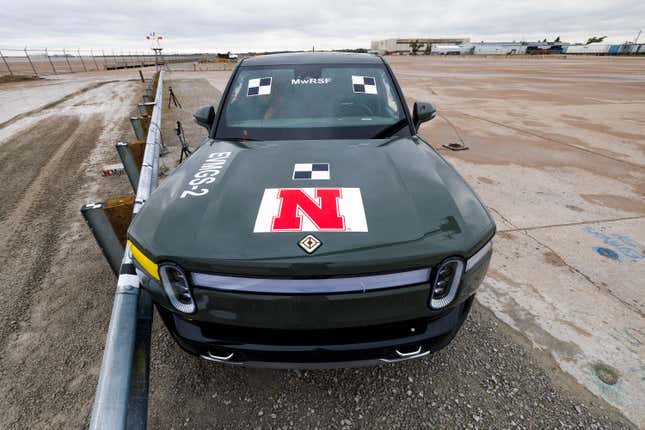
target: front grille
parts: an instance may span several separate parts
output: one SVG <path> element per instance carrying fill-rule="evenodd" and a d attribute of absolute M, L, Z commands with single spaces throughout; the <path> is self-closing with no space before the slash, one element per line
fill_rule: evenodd
<path fill-rule="evenodd" d="M 219 341 L 249 344 L 282 345 L 335 345 L 382 341 L 420 335 L 426 331 L 430 319 L 422 318 L 407 321 L 362 327 L 316 330 L 288 330 L 249 328 L 209 323 L 198 323 L 204 337 Z"/>

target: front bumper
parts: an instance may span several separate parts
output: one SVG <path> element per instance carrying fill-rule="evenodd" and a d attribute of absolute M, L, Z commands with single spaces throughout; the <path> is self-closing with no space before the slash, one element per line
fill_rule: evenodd
<path fill-rule="evenodd" d="M 388 324 L 355 328 L 323 330 L 283 330 L 244 328 L 188 320 L 159 306 L 157 308 L 164 322 L 179 345 L 186 351 L 211 361 L 240 366 L 274 368 L 326 368 L 366 366 L 398 362 L 422 357 L 441 349 L 450 343 L 467 317 L 474 299 L 474 294 L 459 305 L 451 308 L 439 317 L 419 319 Z"/>
<path fill-rule="evenodd" d="M 327 294 L 267 294 L 224 291 L 192 286 L 198 312 L 190 315 L 178 313 L 168 301 L 160 284 L 148 277 L 142 284 L 150 293 L 165 324 L 179 345 L 187 351 L 212 361 L 251 367 L 296 368 L 349 367 L 379 364 L 418 358 L 437 351 L 450 343 L 467 317 L 476 291 L 486 274 L 490 260 L 490 252 L 479 263 L 463 274 L 455 300 L 445 309 L 433 310 L 428 306 L 430 289 L 429 283 L 357 293 Z"/>

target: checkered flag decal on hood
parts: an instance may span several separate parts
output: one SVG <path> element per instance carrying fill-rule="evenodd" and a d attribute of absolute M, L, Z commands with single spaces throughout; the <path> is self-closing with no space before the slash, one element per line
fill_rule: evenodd
<path fill-rule="evenodd" d="M 293 178 L 295 180 L 330 180 L 330 172 L 329 163 L 298 163 L 294 165 Z"/>
<path fill-rule="evenodd" d="M 250 79 L 248 83 L 247 96 L 269 95 L 271 92 L 272 77 L 265 77 L 261 78 Z"/>
<path fill-rule="evenodd" d="M 352 76 L 353 91 L 354 93 L 377 94 L 377 89 L 374 77 L 360 76 Z"/>

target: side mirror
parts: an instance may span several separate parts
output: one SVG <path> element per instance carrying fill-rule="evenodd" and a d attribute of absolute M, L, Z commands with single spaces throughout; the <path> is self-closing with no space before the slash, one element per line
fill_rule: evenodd
<path fill-rule="evenodd" d="M 415 102 L 413 108 L 413 123 L 416 130 L 418 130 L 421 123 L 426 122 L 432 119 L 436 116 L 436 109 L 432 103 L 426 102 Z"/>
<path fill-rule="evenodd" d="M 206 106 L 202 107 L 195 111 L 194 116 L 195 121 L 200 125 L 210 130 L 213 121 L 215 116 L 215 111 L 213 106 Z"/>

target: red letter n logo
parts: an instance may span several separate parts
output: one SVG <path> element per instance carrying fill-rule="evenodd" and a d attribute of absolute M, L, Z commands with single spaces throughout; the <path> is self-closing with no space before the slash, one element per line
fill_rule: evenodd
<path fill-rule="evenodd" d="M 271 188 L 265 190 L 261 200 L 253 231 L 257 233 L 286 232 L 314 232 L 318 231 L 341 232 L 368 232 L 360 188 Z"/>
<path fill-rule="evenodd" d="M 321 231 L 327 230 L 342 231 L 345 229 L 344 218 L 340 215 L 339 208 L 339 200 L 342 196 L 341 189 L 315 189 L 315 195 L 313 199 L 301 189 L 280 189 L 277 196 L 281 201 L 278 216 L 274 217 L 272 223 L 271 231 L 303 231 L 303 216 L 312 223 L 315 229 Z"/>

